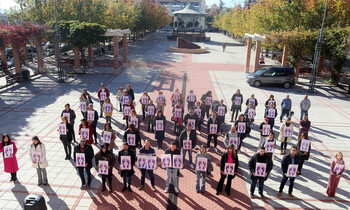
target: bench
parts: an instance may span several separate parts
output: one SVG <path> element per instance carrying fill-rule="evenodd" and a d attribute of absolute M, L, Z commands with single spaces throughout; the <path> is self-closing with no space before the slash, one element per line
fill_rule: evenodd
<path fill-rule="evenodd" d="M 6 85 L 12 85 L 18 82 L 20 82 L 20 74 L 18 73 L 10 75 L 9 75 L 5 77 L 6 81 Z"/>

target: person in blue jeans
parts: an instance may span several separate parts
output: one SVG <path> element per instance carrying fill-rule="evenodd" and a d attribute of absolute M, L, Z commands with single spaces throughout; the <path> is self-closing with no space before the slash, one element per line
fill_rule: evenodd
<path fill-rule="evenodd" d="M 291 99 L 290 99 L 288 94 L 287 93 L 286 98 L 283 99 L 281 103 L 281 110 L 280 121 L 282 124 L 283 117 L 286 115 L 288 118 L 292 107 L 292 103 Z"/>
<path fill-rule="evenodd" d="M 155 187 L 154 186 L 154 179 L 153 170 L 141 169 L 140 168 L 141 172 L 141 184 L 138 188 L 140 191 L 144 186 L 145 183 L 146 171 L 149 175 L 151 183 L 151 187 L 152 191 L 156 191 Z M 151 144 L 151 143 L 150 139 L 146 139 L 148 140 L 145 140 L 145 145 L 139 150 L 139 154 L 137 155 L 152 156 L 156 156 L 155 150 L 150 146 Z"/>
<path fill-rule="evenodd" d="M 308 110 L 309 110 L 311 106 L 311 101 L 308 99 L 308 95 L 306 95 L 305 94 L 304 99 L 301 100 L 300 105 L 301 114 L 300 119 L 301 121 L 303 118 L 303 116 L 304 114 L 308 115 Z"/>
<path fill-rule="evenodd" d="M 201 191 L 203 194 L 205 191 L 205 185 L 206 181 L 207 169 L 204 171 L 199 171 L 197 167 L 196 168 L 196 192 L 198 193 Z M 206 158 L 207 160 L 207 166 L 210 161 L 210 156 L 211 155 L 207 154 L 206 147 L 205 145 L 201 145 L 200 150 L 200 152 L 196 154 L 195 159 L 195 165 L 198 166 L 197 165 L 198 163 L 198 158 Z M 202 177 L 202 183 L 200 186 L 200 180 Z"/>
<path fill-rule="evenodd" d="M 262 199 L 263 198 L 264 198 L 263 190 L 264 186 L 264 183 L 267 179 L 269 174 L 273 167 L 273 163 L 270 156 L 266 154 L 265 147 L 260 147 L 258 153 L 257 153 L 250 159 L 249 163 L 248 163 L 252 181 L 251 180 L 250 197 L 252 198 L 254 197 L 254 193 L 257 182 L 259 182 L 258 191 Z M 259 163 L 264 163 L 266 164 L 266 168 L 264 173 L 262 176 L 258 175 L 256 169 L 256 164 Z"/>

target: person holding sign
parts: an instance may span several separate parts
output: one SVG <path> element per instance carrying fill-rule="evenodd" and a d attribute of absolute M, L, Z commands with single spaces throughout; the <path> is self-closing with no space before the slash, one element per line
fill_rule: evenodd
<path fill-rule="evenodd" d="M 193 91 L 194 90 L 190 90 L 189 94 L 186 99 L 187 103 L 188 112 L 190 108 L 195 106 L 195 104 L 197 100 L 196 96 Z"/>
<path fill-rule="evenodd" d="M 195 108 L 194 106 L 194 111 L 197 115 L 198 117 L 198 121 L 196 123 L 197 128 L 198 126 L 198 131 L 201 132 L 201 125 L 204 125 L 204 116 L 203 118 L 204 112 L 204 107 L 203 103 L 202 106 L 200 101 L 197 101 L 196 104 Z"/>
<path fill-rule="evenodd" d="M 104 102 L 102 109 L 106 118 L 106 123 L 112 124 L 111 123 L 111 119 L 114 108 L 112 102 L 111 104 L 110 98 L 107 97 L 105 100 L 105 104 Z"/>
<path fill-rule="evenodd" d="M 13 182 L 17 181 L 17 177 L 18 165 L 16 155 L 17 152 L 17 148 L 14 142 L 15 141 L 12 141 L 9 135 L 5 133 L 4 135 L 3 133 L 2 139 L 0 145 L 0 152 L 3 152 L 4 172 L 12 174 L 11 175 L 11 177 L 10 181 L 14 181 Z"/>
<path fill-rule="evenodd" d="M 236 126 L 234 124 L 231 126 L 231 130 L 227 133 L 226 134 L 224 138 L 224 144 L 226 148 L 230 145 L 233 144 L 234 146 L 235 151 L 237 152 L 239 143 L 239 138 L 238 134 L 236 130 Z"/>
<path fill-rule="evenodd" d="M 72 139 L 71 130 L 72 129 L 70 124 L 68 122 L 67 117 L 63 116 L 65 117 L 62 117 L 62 122 L 60 125 L 58 130 L 60 134 L 60 139 L 63 144 L 64 149 L 66 154 L 66 156 L 65 160 L 70 160 L 71 158 L 71 149 L 72 151 L 71 143 Z M 64 127 L 60 126 L 65 124 L 66 132 L 64 132 Z"/>
<path fill-rule="evenodd" d="M 271 131 L 273 131 L 273 128 L 275 123 L 275 119 L 277 116 L 278 115 L 277 110 L 275 107 L 274 103 L 271 103 L 271 106 L 268 108 L 266 108 L 264 117 L 268 117 L 269 121 L 269 123 L 271 126 Z"/>
<path fill-rule="evenodd" d="M 124 96 L 124 92 L 123 87 L 120 87 L 116 95 L 116 100 L 118 105 L 119 102 L 119 112 L 122 112 L 122 105 L 121 98 L 123 94 Z"/>
<path fill-rule="evenodd" d="M 198 116 L 195 112 L 194 107 L 190 107 L 189 110 L 189 112 L 185 115 L 184 120 L 185 125 L 191 124 L 191 128 L 194 130 L 196 130 L 196 125 L 198 122 Z"/>
<path fill-rule="evenodd" d="M 203 94 L 201 98 L 201 102 L 204 106 L 204 110 L 202 118 L 203 118 L 204 120 L 205 114 L 208 120 L 210 116 L 210 110 L 212 103 L 213 99 L 212 98 L 212 92 L 210 91 L 206 92 L 208 93 Z"/>
<path fill-rule="evenodd" d="M 109 150 L 113 153 L 113 150 L 115 146 L 115 142 L 116 136 L 112 128 L 111 124 L 107 123 L 104 126 L 104 128 L 101 135 L 103 139 L 103 141 L 107 146 Z"/>
<path fill-rule="evenodd" d="M 235 122 L 237 118 L 239 113 L 241 110 L 242 103 L 243 101 L 243 97 L 241 93 L 240 94 L 240 89 L 237 89 L 236 93 L 234 94 L 233 95 L 231 99 L 232 104 L 231 106 L 231 110 L 232 114 L 231 117 L 231 121 L 232 123 L 234 118 Z"/>
<path fill-rule="evenodd" d="M 215 110 L 214 112 L 213 110 L 212 115 L 208 121 L 207 126 L 208 135 L 207 144 L 207 151 L 209 151 L 210 147 L 210 143 L 212 138 L 214 138 L 214 148 L 215 152 L 218 152 L 217 146 L 217 142 L 218 132 L 220 129 L 220 123 L 217 117 L 217 114 Z"/>
<path fill-rule="evenodd" d="M 332 162 L 330 168 L 330 174 L 329 178 L 326 192 L 329 197 L 335 197 L 335 194 L 341 177 L 345 170 L 345 163 L 343 159 L 343 154 L 340 152 L 338 152 Z"/>
<path fill-rule="evenodd" d="M 249 103 L 247 108 L 246 109 L 244 113 L 244 115 L 247 121 L 247 126 L 251 129 L 248 129 L 247 136 L 250 136 L 250 132 L 252 127 L 253 127 L 254 119 L 256 115 L 255 110 L 252 103 Z"/>
<path fill-rule="evenodd" d="M 164 108 L 166 105 L 166 99 L 164 95 L 163 96 L 163 91 L 159 91 L 158 95 L 155 102 L 156 102 L 156 106 L 157 110 L 162 110 L 160 111 L 164 112 Z"/>
<path fill-rule="evenodd" d="M 154 132 L 154 123 L 153 123 L 155 115 L 156 109 L 155 105 L 154 105 L 152 100 L 149 100 L 149 104 L 145 106 L 146 117 L 147 123 L 147 132 L 150 132 L 150 128 L 152 133 Z"/>
<path fill-rule="evenodd" d="M 79 126 L 79 135 L 85 138 L 87 141 L 86 143 L 90 145 L 93 144 L 94 140 L 93 142 L 93 136 L 94 132 L 92 126 L 88 123 L 87 123 L 86 119 L 82 119 L 81 122 L 81 124 Z M 88 132 L 86 136 L 84 132 Z M 84 129 L 85 129 L 87 130 L 83 132 Z"/>
<path fill-rule="evenodd" d="M 280 129 L 279 140 L 281 143 L 281 155 L 286 154 L 287 143 L 291 142 L 292 138 L 293 130 L 293 124 L 290 117 L 288 117 L 286 121 L 281 125 Z"/>
<path fill-rule="evenodd" d="M 166 186 L 164 190 L 165 193 L 168 193 L 169 189 L 170 180 L 172 179 L 174 187 L 175 192 L 178 193 L 179 191 L 178 187 L 179 175 L 179 168 L 175 168 L 172 166 L 173 167 L 168 167 L 166 168 L 167 174 L 166 182 Z M 165 151 L 165 154 L 170 154 L 171 156 L 171 162 L 173 162 L 173 156 L 176 155 L 181 155 L 180 150 L 177 149 L 177 143 L 174 141 L 170 143 L 170 148 Z"/>
<path fill-rule="evenodd" d="M 170 100 L 172 102 L 172 106 L 174 106 L 180 99 L 182 105 L 183 97 L 181 93 L 179 93 L 179 89 L 177 88 L 176 88 L 174 93 L 172 93 Z"/>
<path fill-rule="evenodd" d="M 265 147 L 266 154 L 270 156 L 272 161 L 274 160 L 274 149 L 276 146 L 275 135 L 272 131 L 269 135 L 269 137 L 264 139 L 261 145 L 263 147 Z"/>
<path fill-rule="evenodd" d="M 80 144 L 75 146 L 74 149 L 74 162 L 77 169 L 82 182 L 81 188 L 79 189 L 83 190 L 85 186 L 86 181 L 85 183 L 84 169 L 85 169 L 87 176 L 88 180 L 87 184 L 87 188 L 90 189 L 91 187 L 91 168 L 93 167 L 92 162 L 94 156 L 94 152 L 92 146 L 86 144 L 86 139 L 81 137 Z M 85 157 L 85 167 L 78 167 L 77 164 L 77 153 L 83 153 Z"/>
<path fill-rule="evenodd" d="M 218 183 L 216 190 L 216 195 L 217 195 L 222 192 L 223 185 L 227 175 L 227 181 L 226 185 L 225 190 L 228 196 L 230 196 L 231 186 L 233 177 L 234 179 L 238 170 L 239 163 L 238 158 L 238 156 L 235 151 L 234 146 L 235 145 L 229 145 L 226 150 L 221 157 L 220 166 L 220 173 L 221 177 Z M 225 171 L 225 164 L 227 163 L 234 163 L 235 165 L 234 171 L 233 174 L 226 174 Z"/>
<path fill-rule="evenodd" d="M 182 101 L 181 100 L 177 100 L 177 102 L 175 106 L 173 106 L 173 112 L 172 110 L 173 115 L 174 127 L 174 133 L 180 134 L 181 130 L 183 129 L 182 125 L 184 109 L 182 105 Z"/>
<path fill-rule="evenodd" d="M 165 116 L 163 115 L 163 111 L 159 109 L 154 119 L 153 123 L 155 126 L 156 127 L 155 132 L 155 139 L 157 139 L 157 141 L 158 149 L 162 149 L 162 143 L 164 139 L 165 135 L 165 131 L 166 121 L 167 123 Z"/>
<path fill-rule="evenodd" d="M 264 183 L 267 179 L 273 167 L 273 163 L 270 156 L 266 154 L 265 147 L 259 147 L 259 152 L 252 156 L 248 164 L 249 165 L 249 169 L 251 176 L 250 176 L 252 180 L 251 182 L 250 195 L 251 198 L 254 198 L 254 193 L 256 186 L 256 185 L 259 180 L 258 193 L 260 194 L 261 198 L 264 198 L 263 190 L 264 186 Z M 257 164 L 266 164 L 265 172 L 262 174 L 257 174 L 260 172 L 256 171 L 257 168 Z"/>
<path fill-rule="evenodd" d="M 225 104 L 223 104 L 223 99 L 221 99 L 219 103 L 215 108 L 216 113 L 217 111 L 217 116 L 220 123 L 220 130 L 223 134 L 223 127 L 225 126 L 223 126 L 225 122 L 225 115 L 227 112 L 227 108 Z"/>
<path fill-rule="evenodd" d="M 107 179 L 108 179 L 109 187 L 109 192 L 112 192 L 112 178 L 113 174 L 112 171 L 116 161 L 116 159 L 111 151 L 108 150 L 109 145 L 105 143 L 101 146 L 101 147 L 100 151 L 95 155 L 95 162 L 98 169 L 99 167 L 99 161 L 108 161 L 108 174 L 106 175 L 102 175 L 102 190 L 100 191 L 104 192 L 106 189 L 106 184 L 105 186 L 106 180 Z"/>
<path fill-rule="evenodd" d="M 86 113 L 89 103 L 89 101 L 84 94 L 81 94 L 81 97 L 79 98 L 80 102 L 80 107 L 83 118 L 85 115 L 85 111 Z"/>
<path fill-rule="evenodd" d="M 290 116 L 290 112 L 292 107 L 292 102 L 290 98 L 289 97 L 289 93 L 288 95 L 287 93 L 286 98 L 283 99 L 281 103 L 281 110 L 280 121 L 282 124 L 282 120 L 285 115 L 288 117 Z"/>
<path fill-rule="evenodd" d="M 205 191 L 205 187 L 207 171 L 208 167 L 208 163 L 210 162 L 210 155 L 208 154 L 207 153 L 205 145 L 201 145 L 199 153 L 197 153 L 195 157 L 195 161 L 196 169 L 195 168 L 196 174 L 196 192 L 199 193 L 200 189 L 203 194 Z M 202 183 L 200 188 L 200 180 L 202 177 Z"/>
<path fill-rule="evenodd" d="M 309 131 L 311 126 L 311 122 L 308 120 L 308 116 L 305 114 L 304 113 L 303 118 L 299 123 L 299 128 L 298 139 L 300 139 L 302 133 L 304 133 L 308 134 Z"/>
<path fill-rule="evenodd" d="M 126 89 L 128 93 L 129 96 L 130 94 L 131 100 L 132 105 L 135 99 L 134 93 L 133 89 L 132 89 L 130 84 L 127 84 L 126 87 Z"/>
<path fill-rule="evenodd" d="M 246 106 L 248 106 L 250 102 L 251 103 L 253 104 L 253 107 L 255 110 L 258 105 L 258 103 L 257 99 L 256 99 L 254 94 L 251 94 L 251 97 L 246 100 Z"/>
<path fill-rule="evenodd" d="M 276 101 L 274 99 L 274 95 L 270 95 L 269 99 L 265 102 L 265 106 L 266 108 L 270 108 L 273 103 L 275 108 L 276 106 Z"/>
<path fill-rule="evenodd" d="M 126 105 L 125 105 L 123 110 L 124 118 L 126 121 L 126 127 L 129 127 L 129 118 L 131 114 L 131 111 L 135 109 L 130 100 L 128 100 Z"/>
<path fill-rule="evenodd" d="M 279 188 L 278 198 L 282 196 L 283 189 L 288 179 L 290 179 L 290 181 L 288 195 L 293 198 L 295 196 L 292 194 L 294 185 L 295 177 L 288 177 L 287 174 L 288 168 L 290 164 L 299 164 L 300 158 L 297 154 L 297 148 L 294 146 L 292 146 L 290 150 L 290 154 L 286 154 L 283 158 L 281 164 L 281 168 L 283 173 L 283 177 Z M 297 171 L 297 175 L 299 172 L 300 171 Z"/>
<path fill-rule="evenodd" d="M 122 105 L 124 111 L 125 104 L 126 106 L 128 101 L 130 101 L 130 104 L 133 104 L 131 103 L 132 99 L 130 95 L 129 95 L 127 90 L 124 90 L 124 96 L 123 94 L 120 98 L 120 102 Z"/>
<path fill-rule="evenodd" d="M 139 116 L 137 114 L 135 109 L 132 109 L 130 113 L 129 120 L 129 124 L 134 124 L 136 129 L 139 130 L 140 130 L 140 126 L 141 120 Z"/>
<path fill-rule="evenodd" d="M 140 148 L 142 147 L 140 134 L 138 130 L 136 129 L 134 124 L 130 124 L 127 130 L 125 131 L 123 141 L 124 142 L 128 143 L 128 149 L 132 151 L 135 156 L 134 158 L 136 159 L 136 148 Z M 133 138 L 133 141 L 131 141 L 135 144 L 131 146 L 130 141 L 131 143 L 130 138 L 128 141 L 128 136 Z"/>
<path fill-rule="evenodd" d="M 190 168 L 194 169 L 194 166 L 192 160 L 192 148 L 193 150 L 196 146 L 197 139 L 197 135 L 196 131 L 192 130 L 192 128 L 191 124 L 187 124 L 186 129 L 185 129 L 181 132 L 179 140 L 180 142 L 180 148 L 182 149 L 183 157 L 183 163 L 185 160 L 185 158 L 187 151 L 189 155 Z M 190 146 L 186 145 L 190 143 Z M 185 145 L 184 143 L 185 141 Z"/>
<path fill-rule="evenodd" d="M 85 95 L 86 99 L 88 100 L 88 104 L 91 103 L 93 103 L 92 99 L 86 88 L 84 88 L 82 94 Z"/>
<path fill-rule="evenodd" d="M 98 115 L 97 111 L 93 109 L 93 105 L 91 102 L 89 105 L 89 109 L 86 113 L 86 116 L 83 118 L 87 119 L 87 121 L 91 126 L 93 129 L 93 133 L 95 141 L 95 144 L 97 144 L 97 136 L 96 129 L 98 121 Z"/>
<path fill-rule="evenodd" d="M 151 100 L 146 90 L 145 92 L 144 90 L 143 94 L 140 99 L 141 108 L 143 117 L 143 120 L 145 120 L 145 115 L 147 110 L 145 110 L 145 108 L 149 103 L 150 99 Z"/>
<path fill-rule="evenodd" d="M 76 116 L 74 110 L 70 109 L 70 104 L 68 103 L 66 104 L 65 105 L 65 109 L 62 111 L 61 116 L 61 117 L 66 116 L 69 124 L 70 124 L 71 129 L 70 130 L 71 139 L 75 141 L 76 143 L 74 128 L 74 122 L 76 118 Z"/>
<path fill-rule="evenodd" d="M 297 156 L 298 154 L 300 158 L 298 170 L 299 171 L 297 174 L 297 175 L 301 175 L 301 170 L 303 166 L 305 160 L 308 160 L 310 155 L 311 148 L 311 144 L 308 137 L 307 133 L 303 133 L 302 132 L 301 137 L 298 141 L 296 145 L 297 151 Z M 308 146 L 305 145 L 307 145 L 306 141 L 308 141 Z"/>
<path fill-rule="evenodd" d="M 153 169 L 151 169 L 141 168 L 141 184 L 138 188 L 140 191 L 144 186 L 145 183 L 146 171 L 149 175 L 151 183 L 151 187 L 152 191 L 156 191 L 155 186 L 153 171 Z M 156 157 L 156 155 L 155 150 L 151 147 L 151 143 L 150 139 L 146 139 L 148 140 L 145 140 L 145 144 L 139 151 L 138 155 L 150 156 L 151 157 Z"/>
<path fill-rule="evenodd" d="M 46 157 L 46 150 L 44 144 L 42 144 L 42 143 L 37 136 L 34 136 L 32 139 L 32 143 L 29 149 L 29 155 L 32 162 L 32 167 L 37 169 L 38 179 L 38 186 L 42 185 L 42 184 L 46 186 L 48 183 L 47 176 L 46 167 L 48 167 L 48 163 Z"/>
<path fill-rule="evenodd" d="M 240 151 L 243 141 L 247 136 L 247 134 L 250 130 L 250 128 L 249 128 L 246 120 L 244 114 L 240 114 L 237 121 L 235 122 L 235 126 L 236 126 L 239 138 L 238 152 L 240 152 Z"/>
<path fill-rule="evenodd" d="M 129 156 L 131 161 L 131 169 L 129 170 L 121 170 L 120 174 L 123 179 L 124 187 L 122 188 L 122 192 L 123 192 L 127 189 L 130 191 L 128 192 L 132 192 L 131 186 L 132 176 L 134 175 L 134 171 L 133 167 L 135 163 L 135 153 L 131 150 L 130 150 L 127 142 L 124 142 L 122 148 L 123 149 L 119 151 L 118 156 L 118 162 L 120 165 L 122 164 L 121 159 L 122 156 Z"/>
<path fill-rule="evenodd" d="M 105 87 L 104 83 L 101 83 L 101 87 L 98 91 L 98 98 L 100 102 L 100 118 L 104 117 L 103 116 L 103 105 L 105 101 L 105 99 L 110 97 L 110 93 L 108 89 L 106 88 Z"/>
<path fill-rule="evenodd" d="M 261 123 L 259 127 L 260 131 L 260 137 L 259 141 L 258 148 L 260 147 L 264 139 L 268 137 L 272 130 L 271 129 L 271 124 L 270 126 L 268 117 L 265 117 L 264 122 Z"/>

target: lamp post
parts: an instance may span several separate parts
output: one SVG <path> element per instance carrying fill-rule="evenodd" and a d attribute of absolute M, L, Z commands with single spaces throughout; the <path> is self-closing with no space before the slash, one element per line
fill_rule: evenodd
<path fill-rule="evenodd" d="M 55 2 L 55 43 L 57 51 L 58 56 L 57 57 L 58 61 L 57 62 L 58 78 L 58 82 L 61 83 L 65 82 L 64 81 L 64 77 L 63 70 L 61 66 L 61 49 L 60 47 L 61 37 L 58 23 L 57 16 L 57 0 Z"/>
<path fill-rule="evenodd" d="M 308 92 L 310 93 L 314 93 L 314 90 L 317 77 L 317 71 L 319 64 L 319 60 L 321 53 L 322 49 L 323 35 L 325 19 L 327 11 L 328 0 L 326 2 L 323 19 L 321 29 L 318 36 L 317 42 L 315 47 L 315 51 L 312 68 L 311 75 L 309 83 L 309 87 Z"/>

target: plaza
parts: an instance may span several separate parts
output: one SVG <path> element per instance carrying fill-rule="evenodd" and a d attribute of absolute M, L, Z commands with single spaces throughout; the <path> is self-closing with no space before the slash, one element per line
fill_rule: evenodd
<path fill-rule="evenodd" d="M 0 90 L 0 133 L 8 133 L 15 142 L 18 149 L 17 156 L 19 170 L 17 174 L 18 182 L 9 182 L 9 173 L 4 173 L 3 163 L 0 164 L 0 209 L 23 209 L 23 199 L 30 194 L 44 195 L 48 209 L 238 209 L 350 209 L 350 174 L 347 166 L 341 178 L 335 198 L 327 197 L 326 190 L 330 169 L 330 164 L 337 152 L 343 152 L 345 164 L 350 163 L 350 107 L 349 95 L 342 89 L 316 82 L 315 93 L 308 95 L 311 102 L 309 117 L 311 124 L 309 136 L 312 143 L 310 159 L 305 162 L 302 175 L 296 178 L 293 193 L 296 197 L 292 198 L 285 192 L 281 198 L 277 198 L 278 188 L 282 177 L 279 141 L 277 143 L 271 174 L 265 184 L 265 199 L 258 197 L 251 199 L 249 195 L 250 181 L 248 162 L 251 156 L 256 153 L 260 134 L 258 126 L 263 120 L 265 107 L 264 102 L 274 94 L 279 114 L 281 110 L 281 101 L 288 93 L 292 101 L 292 110 L 296 114 L 291 118 L 294 125 L 293 141 L 287 146 L 295 145 L 297 140 L 300 112 L 299 103 L 307 92 L 309 78 L 299 78 L 299 83 L 291 89 L 280 87 L 251 87 L 245 81 L 245 65 L 246 47 L 233 39 L 220 33 L 206 33 L 212 41 L 198 44 L 205 47 L 208 52 L 204 54 L 188 54 L 172 53 L 167 50 L 176 42 L 166 41 L 166 32 L 155 32 L 129 46 L 128 51 L 128 59 L 132 65 L 122 68 L 119 75 L 113 75 L 114 67 L 100 67 L 84 74 L 70 75 L 64 83 L 57 83 L 56 75 L 40 74 L 32 77 L 29 82 L 23 82 Z M 83 89 L 87 88 L 93 99 L 95 110 L 100 111 L 97 93 L 102 81 L 111 93 L 111 101 L 115 107 L 112 118 L 112 125 L 117 137 L 113 154 L 117 154 L 122 146 L 122 140 L 126 124 L 121 112 L 117 111 L 116 94 L 119 88 L 130 84 L 135 93 L 136 110 L 138 114 L 142 114 L 139 99 L 144 91 L 148 92 L 153 101 L 162 89 L 168 103 L 164 111 L 168 122 L 162 150 L 157 148 L 154 134 L 146 132 L 147 126 L 143 121 L 140 128 L 142 141 L 150 137 L 158 158 L 164 153 L 164 149 L 175 139 L 172 128 L 170 95 L 178 88 L 187 95 L 192 89 L 199 99 L 208 89 L 212 91 L 214 100 L 223 99 L 229 110 L 232 104 L 231 97 L 239 88 L 245 100 L 253 93 L 258 102 L 254 126 L 250 135 L 243 141 L 242 152 L 238 155 L 240 164 L 237 176 L 233 179 L 231 195 L 222 194 L 215 195 L 217 183 L 220 177 L 220 158 L 225 149 L 222 134 L 218 138 L 218 153 L 211 148 L 209 152 L 214 168 L 213 174 L 207 177 L 206 191 L 203 195 L 195 193 L 195 171 L 190 168 L 186 157 L 184 168 L 180 170 L 179 193 L 175 193 L 172 188 L 169 193 L 164 193 L 166 171 L 159 166 L 155 171 L 155 192 L 151 191 L 148 177 L 144 189 L 139 190 L 141 173 L 136 167 L 132 182 L 133 192 L 121 192 L 122 181 L 118 162 L 113 168 L 113 192 L 101 192 L 101 178 L 97 171 L 95 164 L 91 171 L 93 176 L 91 190 L 80 190 L 81 183 L 73 161 L 64 160 L 65 154 L 57 130 L 58 125 L 61 121 L 60 116 L 65 104 L 69 102 L 77 117 L 75 126 L 76 136 L 81 116 L 79 106 L 79 98 Z M 28 151 L 33 136 L 38 136 L 46 146 L 48 163 L 48 186 L 38 186 L 36 171 L 32 166 Z M 206 122 L 198 136 L 197 145 L 207 144 Z M 228 132 L 231 125 L 231 110 L 226 114 L 224 131 Z M 106 118 L 99 118 L 97 132 L 99 140 Z M 277 119 L 274 130 L 277 139 L 281 123 Z M 266 59 L 266 64 L 277 65 L 276 61 Z M 223 42 L 227 43 L 226 51 L 222 52 Z M 94 154 L 100 150 L 93 144 Z M 104 74 L 94 74 L 100 71 Z M 243 104 L 242 111 L 246 110 Z"/>

